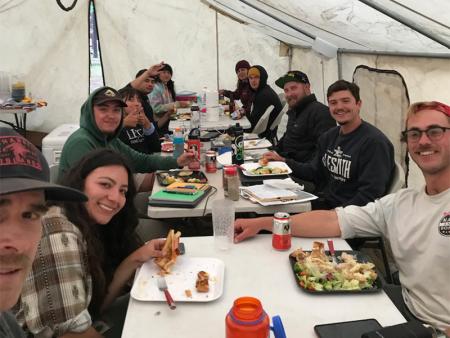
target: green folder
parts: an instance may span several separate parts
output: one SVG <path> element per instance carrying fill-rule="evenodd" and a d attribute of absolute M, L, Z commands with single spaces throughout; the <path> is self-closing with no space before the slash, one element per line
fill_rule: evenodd
<path fill-rule="evenodd" d="M 176 207 L 180 207 L 193 208 L 209 193 L 210 187 L 205 191 L 198 191 L 194 194 L 190 195 L 187 194 L 171 193 L 161 190 L 153 194 L 149 198 L 149 205 L 157 206 Z"/>

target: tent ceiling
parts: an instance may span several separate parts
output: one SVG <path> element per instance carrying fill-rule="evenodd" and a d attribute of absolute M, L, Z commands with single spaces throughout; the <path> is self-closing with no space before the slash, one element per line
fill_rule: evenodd
<path fill-rule="evenodd" d="M 342 49 L 383 52 L 430 53 L 449 53 L 450 49 L 443 45 L 450 46 L 450 21 L 446 15 L 450 10 L 450 0 L 430 0 L 426 2 L 420 2 L 416 0 L 369 0 L 390 14 L 401 18 L 402 23 L 358 0 L 207 0 L 203 0 L 212 6 L 286 43 L 302 47 L 310 47 L 316 37 L 326 41 Z M 418 27 L 423 33 L 417 31 L 409 27 L 404 23 L 410 23 Z M 433 36 L 442 43 L 434 41 Z"/>

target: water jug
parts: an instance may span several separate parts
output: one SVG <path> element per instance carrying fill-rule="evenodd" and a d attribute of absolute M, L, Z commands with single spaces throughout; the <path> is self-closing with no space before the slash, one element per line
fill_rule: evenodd
<path fill-rule="evenodd" d="M 242 297 L 235 300 L 231 309 L 226 316 L 226 338 L 269 338 L 270 330 L 272 329 L 276 338 L 286 338 L 286 336 L 280 317 L 278 316 L 273 317 L 273 327 L 270 327 L 270 320 L 263 308 L 261 303 L 258 299 L 251 297 Z"/>

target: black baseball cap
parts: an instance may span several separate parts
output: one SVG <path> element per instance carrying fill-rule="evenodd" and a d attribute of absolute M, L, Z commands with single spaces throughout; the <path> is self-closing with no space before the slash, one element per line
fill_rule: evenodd
<path fill-rule="evenodd" d="M 123 100 L 121 96 L 118 92 L 118 91 L 110 87 L 103 87 L 105 88 L 96 93 L 94 97 L 93 98 L 93 105 L 100 105 L 106 102 L 109 102 L 114 101 L 119 103 L 121 107 L 126 107 L 127 105 Z"/>
<path fill-rule="evenodd" d="M 29 141 L 10 128 L 0 127 L 0 195 L 37 190 L 44 190 L 46 198 L 46 200 L 61 201 L 87 201 L 87 197 L 80 191 L 60 185 L 50 183 L 50 172 L 49 167 L 42 153 Z"/>
<path fill-rule="evenodd" d="M 275 84 L 279 87 L 283 89 L 285 84 L 292 81 L 301 83 L 308 84 L 310 83 L 308 78 L 306 74 L 300 71 L 290 71 L 286 73 L 286 74 L 275 81 Z"/>

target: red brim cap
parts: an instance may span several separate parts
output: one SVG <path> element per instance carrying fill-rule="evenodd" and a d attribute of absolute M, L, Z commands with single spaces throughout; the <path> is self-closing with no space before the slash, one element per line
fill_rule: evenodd
<path fill-rule="evenodd" d="M 44 190 L 45 194 L 46 200 L 55 201 L 60 201 L 83 202 L 87 201 L 89 199 L 80 191 L 67 187 L 35 179 L 25 178 L 2 178 L 0 184 L 0 195 L 4 195 L 28 191 Z"/>
<path fill-rule="evenodd" d="M 440 108 L 439 111 L 443 112 L 445 114 L 450 117 L 450 106 L 447 105 L 440 102 L 436 102 L 438 107 Z"/>

